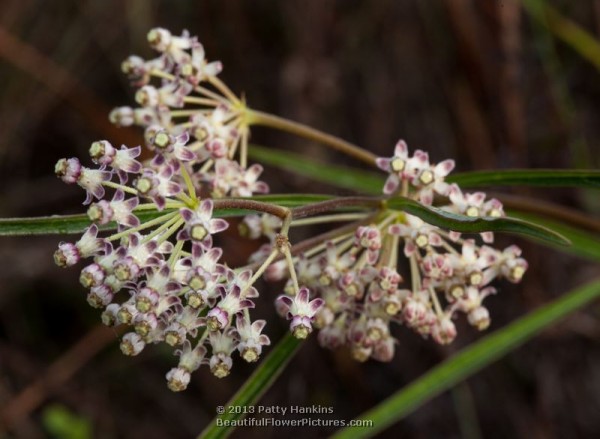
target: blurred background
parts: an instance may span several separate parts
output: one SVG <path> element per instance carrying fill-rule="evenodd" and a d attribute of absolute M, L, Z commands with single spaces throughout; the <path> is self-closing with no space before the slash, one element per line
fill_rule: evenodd
<path fill-rule="evenodd" d="M 183 1 L 129 0 L 5 0 L 0 3 L 0 217 L 14 217 L 83 212 L 81 190 L 65 185 L 52 175 L 55 162 L 62 157 L 86 157 L 91 141 L 103 139 L 132 146 L 141 143 L 141 130 L 111 127 L 106 116 L 113 106 L 133 104 L 133 91 L 120 71 L 120 62 L 131 53 L 152 57 L 145 36 L 151 27 L 164 26 L 178 35 L 185 28 L 200 38 L 210 59 L 224 62 L 222 78 L 236 93 L 244 93 L 251 107 L 307 123 L 388 157 L 400 137 L 412 148 L 426 149 L 433 161 L 455 157 L 458 171 L 517 167 L 598 168 L 600 157 L 600 58 L 596 40 L 600 34 L 600 0 L 560 1 L 393 0 Z M 118 334 L 99 325 L 99 312 L 88 307 L 77 269 L 61 270 L 51 260 L 58 241 L 74 237 L 0 238 L 0 404 L 6 437 L 43 438 L 190 438 L 201 430 L 255 368 L 236 360 L 232 376 L 219 381 L 204 367 L 194 374 L 188 391 L 177 395 L 168 390 L 163 376 L 177 361 L 165 347 L 151 347 L 135 358 L 125 358 L 118 349 Z M 578 313 L 455 388 L 428 403 L 381 436 L 415 438 L 554 438 L 597 437 L 600 432 L 600 331 L 598 305 Z M 440 347 L 403 328 L 396 328 L 397 354 L 390 364 L 354 362 L 347 351 L 330 352 L 319 348 L 315 336 L 307 341 L 263 399 L 262 405 L 333 406 L 332 419 L 352 419 L 482 335 L 460 322 L 458 339 L 449 347 Z M 499 294 L 488 299 L 493 331 L 599 273 L 597 265 L 520 239 L 499 236 L 498 247 L 517 242 L 531 266 L 520 286 L 498 283 Z M 493 189 L 550 201 L 595 215 L 599 209 L 597 194 L 571 189 Z M 315 158 L 361 166 L 312 143 L 257 127 L 252 134 L 254 143 L 309 153 Z M 268 167 L 264 175 L 273 191 L 341 192 Z M 271 305 L 281 286 L 263 286 L 255 316 L 269 319 L 267 333 L 275 343 L 286 332 L 287 323 L 274 316 Z M 332 430 L 240 429 L 233 437 L 277 437 L 290 432 L 306 437 L 326 437 Z M 239 240 L 233 234 L 222 239 L 227 253 L 237 252 L 239 264 L 258 244 Z"/>

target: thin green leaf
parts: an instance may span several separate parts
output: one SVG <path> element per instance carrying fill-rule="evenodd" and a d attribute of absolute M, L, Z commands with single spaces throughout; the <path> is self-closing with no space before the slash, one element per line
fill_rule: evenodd
<path fill-rule="evenodd" d="M 223 438 L 231 434 L 236 427 L 235 423 L 245 417 L 245 413 L 237 413 L 234 411 L 229 412 L 228 407 L 236 407 L 240 408 L 253 406 L 270 387 L 294 355 L 301 344 L 301 340 L 294 338 L 289 332 L 275 347 L 268 355 L 238 391 L 224 407 L 224 413 L 216 416 L 211 423 L 197 438 Z"/>
<path fill-rule="evenodd" d="M 74 234 L 81 233 L 92 223 L 86 214 L 77 214 L 75 215 L 58 215 L 30 218 L 10 218 L 0 219 L 0 236 L 16 236 L 58 234 Z M 275 195 L 256 196 L 252 199 L 277 204 L 286 207 L 295 207 L 325 200 L 331 197 L 320 195 L 308 195 L 304 194 L 294 195 Z M 215 216 L 221 217 L 245 215 L 251 211 L 237 209 L 215 209 Z M 143 222 L 153 219 L 169 211 L 168 209 L 162 212 L 152 210 L 135 212 L 136 216 Z M 116 223 L 113 222 L 100 226 L 100 230 L 113 230 L 117 228 Z"/>
<path fill-rule="evenodd" d="M 532 222 L 549 228 L 559 233 L 566 238 L 570 240 L 571 245 L 566 247 L 549 243 L 551 246 L 566 252 L 595 261 L 600 261 L 600 236 L 596 234 L 573 227 L 562 222 L 545 218 L 539 215 L 511 210 L 507 212 L 511 216 Z"/>
<path fill-rule="evenodd" d="M 306 156 L 291 152 L 251 145 L 249 149 L 249 156 L 263 163 L 274 166 L 311 179 L 338 187 L 368 194 L 380 194 L 385 181 L 385 175 L 365 171 L 354 168 L 330 164 L 324 164 Z M 455 183 L 464 188 L 471 187 L 520 185 L 525 186 L 570 187 L 587 187 L 600 188 L 600 170 L 546 169 L 507 169 L 505 170 L 477 171 L 451 174 L 445 179 L 451 183 Z"/>
<path fill-rule="evenodd" d="M 400 210 L 416 216 L 428 223 L 439 227 L 464 233 L 479 233 L 487 231 L 501 232 L 505 232 L 523 235 L 534 238 L 543 242 L 548 242 L 557 245 L 569 245 L 570 241 L 559 233 L 542 226 L 519 219 L 507 217 L 470 217 L 449 212 L 443 210 L 435 207 L 425 206 L 413 200 L 402 197 L 398 197 L 388 201 L 387 204 L 389 208 Z"/>
<path fill-rule="evenodd" d="M 385 179 L 384 175 L 364 171 L 354 168 L 330 164 L 325 164 L 306 157 L 308 156 L 290 152 L 254 145 L 250 145 L 248 153 L 251 158 L 256 160 L 263 164 L 270 165 L 319 182 L 329 184 L 335 187 L 352 190 L 361 193 L 380 194 L 382 190 Z"/>
<path fill-rule="evenodd" d="M 86 214 L 77 214 L 75 215 L 56 215 L 43 217 L 25 218 L 6 218 L 0 219 L 0 236 L 18 236 L 35 235 L 58 234 L 70 234 L 81 233 L 92 223 Z M 167 208 L 164 212 L 151 211 L 147 211 L 136 213 L 140 221 L 147 221 L 170 211 Z M 100 230 L 113 230 L 117 228 L 116 223 L 112 222 L 104 225 L 99 226 Z"/>
<path fill-rule="evenodd" d="M 487 171 L 477 171 L 453 174 L 449 175 L 445 180 L 451 183 L 455 183 L 462 187 L 493 186 L 507 186 L 511 185 L 534 186 L 569 187 L 585 187 L 600 188 L 600 171 L 595 170 L 549 169 L 505 169 L 507 170 Z"/>
<path fill-rule="evenodd" d="M 540 331 L 594 300 L 600 297 L 600 281 L 595 281 L 565 294 L 560 298 L 532 312 L 513 323 L 473 344 L 431 370 L 421 377 L 397 392 L 377 406 L 361 415 L 359 419 L 372 421 L 372 427 L 348 427 L 337 432 L 334 438 L 360 438 L 371 437 L 380 431 L 404 418 L 426 402 L 487 366 L 533 337 Z"/>

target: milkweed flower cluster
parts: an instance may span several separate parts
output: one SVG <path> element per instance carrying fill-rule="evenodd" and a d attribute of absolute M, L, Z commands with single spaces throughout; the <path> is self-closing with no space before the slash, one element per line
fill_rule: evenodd
<path fill-rule="evenodd" d="M 298 253 L 289 243 L 288 230 L 294 219 L 286 208 L 261 209 L 255 200 L 244 205 L 264 213 L 246 215 L 239 227 L 240 234 L 252 239 L 268 238 L 268 242 L 250 257 L 248 265 L 233 270 L 222 261 L 223 251 L 216 243 L 218 234 L 230 228 L 226 220 L 215 216 L 216 209 L 270 190 L 259 178 L 263 170 L 260 165 L 246 163 L 251 113 L 218 77 L 222 64 L 207 61 L 201 43 L 185 32 L 179 37 L 160 27 L 148 33 L 149 44 L 159 55 L 150 61 L 131 55 L 121 67 L 138 89 L 135 96 L 140 108 L 120 107 L 112 111 L 109 119 L 121 126 L 137 124 L 145 128 L 145 147 L 116 147 L 106 140 L 94 142 L 89 151 L 91 167 L 85 167 L 78 158 L 60 159 L 54 171 L 66 183 L 84 188 L 91 225 L 76 243 L 60 243 L 53 259 L 64 268 L 91 258 L 81 272 L 80 283 L 89 290 L 87 300 L 91 306 L 102 309 L 102 322 L 108 326 L 125 325 L 131 330 L 122 337 L 121 349 L 125 355 L 138 355 L 148 344 L 165 343 L 173 347 L 180 362 L 166 374 L 169 388 L 177 392 L 186 388 L 194 371 L 206 364 L 216 377 L 226 377 L 232 368 L 234 351 L 245 361 L 256 362 L 270 341 L 264 333 L 265 320 L 252 320 L 250 313 L 260 292 L 253 285 L 264 274 L 268 280 L 288 279 L 284 292 L 275 299 L 275 307 L 289 322 L 294 337 L 305 338 L 317 327 L 319 343 L 330 348 L 349 346 L 355 359 L 392 360 L 395 342 L 390 323 L 403 324 L 443 345 L 457 336 L 453 320 L 462 312 L 470 324 L 482 331 L 491 321 L 483 299 L 496 291 L 490 283 L 499 276 L 518 283 L 528 266 L 515 245 L 501 251 L 492 248 L 493 233 L 481 233 L 481 246 L 474 239 L 427 224 L 415 216 L 387 209 L 357 214 L 362 220 L 352 229 Z M 459 187 L 444 181 L 455 165 L 451 159 L 432 165 L 426 153 L 417 149 L 411 157 L 405 142 L 399 141 L 391 158 L 378 158 L 375 164 L 389 175 L 383 189 L 385 197 L 404 196 L 458 214 L 470 216 L 504 216 L 501 203 L 480 193 L 463 193 Z M 109 223 L 117 223 L 117 232 L 101 237 L 100 230 Z"/>
<path fill-rule="evenodd" d="M 485 330 L 490 325 L 490 314 L 482 301 L 497 290 L 490 283 L 499 276 L 515 283 L 520 281 L 527 268 L 527 262 L 522 258 L 520 249 L 514 245 L 500 251 L 490 246 L 494 239 L 493 232 L 481 233 L 484 245 L 477 245 L 475 240 L 462 237 L 460 233 L 445 231 L 406 213 L 384 212 L 371 224 L 359 226 L 355 231 L 298 256 L 295 267 L 298 277 L 324 303 L 315 316 L 319 343 L 327 348 L 349 347 L 355 359 L 362 361 L 371 358 L 382 361 L 390 361 L 394 354 L 395 340 L 391 332 L 391 323 L 402 324 L 440 344 L 449 344 L 457 335 L 454 319 L 460 314 L 466 314 L 468 323 L 479 330 Z M 445 183 L 444 179 L 454 167 L 454 160 L 446 160 L 436 164 L 429 163 L 428 153 L 418 150 L 410 157 L 405 141 L 399 141 L 392 157 L 376 159 L 377 166 L 390 174 L 383 188 L 384 194 L 410 197 L 427 205 L 433 204 L 435 194 L 443 200 L 439 207 L 446 211 L 474 217 L 493 217 L 504 216 L 502 205 L 496 198 L 487 200 L 484 193 L 463 193 L 457 185 Z M 268 271 L 274 280 L 285 275 L 285 266 Z M 408 273 L 403 277 L 399 271 L 401 266 L 408 266 Z"/>
<path fill-rule="evenodd" d="M 94 142 L 88 150 L 93 167 L 84 167 L 78 158 L 60 159 L 54 171 L 65 183 L 77 184 L 85 190 L 89 217 L 94 223 L 76 243 L 61 243 L 53 258 L 60 267 L 73 266 L 86 257 L 94 260 L 81 271 L 80 282 L 89 289 L 88 300 L 91 306 L 103 309 L 102 320 L 107 325 L 127 325 L 133 329 L 122 337 L 121 350 L 127 355 L 137 355 L 149 344 L 163 342 L 177 349 L 179 364 L 166 375 L 171 390 L 183 390 L 188 385 L 191 373 L 205 363 L 217 377 L 229 375 L 235 350 L 247 361 L 256 361 L 270 340 L 262 331 L 266 322 L 262 320 L 251 321 L 250 312 L 258 293 L 253 284 L 260 275 L 249 269 L 232 270 L 221 262 L 223 250 L 214 244 L 213 237 L 229 227 L 224 219 L 214 218 L 214 199 L 230 196 L 245 197 L 268 192 L 268 185 L 258 180 L 263 168 L 257 164 L 248 166 L 235 156 L 238 146 L 247 140 L 247 127 L 234 107 L 240 102 L 204 88 L 201 84 L 213 81 L 223 87 L 215 78 L 221 69 L 220 62 L 206 62 L 202 46 L 187 33 L 177 38 L 164 29 L 155 29 L 147 35 L 151 45 L 160 55 L 149 62 L 133 55 L 123 63 L 123 69 L 139 88 L 135 97 L 141 108 L 120 107 L 110 114 L 111 120 L 120 125 L 139 124 L 145 127 L 145 146 L 151 157 L 141 161 L 142 148 L 115 147 L 106 140 Z M 119 231 L 107 237 L 99 237 L 99 227 L 114 221 Z M 202 109 L 172 110 L 188 104 L 202 104 Z M 159 212 L 148 220 L 147 212 Z M 192 96 L 196 91 L 205 97 Z"/>

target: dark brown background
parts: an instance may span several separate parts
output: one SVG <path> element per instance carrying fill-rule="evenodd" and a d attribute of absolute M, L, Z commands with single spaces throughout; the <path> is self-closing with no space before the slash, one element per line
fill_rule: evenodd
<path fill-rule="evenodd" d="M 210 58 L 224 61 L 223 79 L 253 107 L 304 122 L 388 156 L 398 138 L 405 138 L 411 148 L 425 148 L 434 161 L 455 157 L 458 170 L 516 167 L 597 167 L 599 159 L 600 73 L 569 46 L 557 40 L 513 0 L 241 1 L 124 1 L 116 0 L 58 1 L 13 0 L 0 3 L 0 217 L 81 212 L 82 192 L 59 182 L 52 173 L 55 160 L 65 156 L 86 157 L 90 142 L 103 138 L 132 146 L 142 139 L 137 131 L 118 130 L 107 123 L 107 111 L 115 105 L 131 104 L 133 93 L 120 71 L 120 61 L 132 52 L 148 57 L 145 34 L 157 24 L 178 33 L 185 28 L 198 35 Z M 166 348 L 152 347 L 134 359 L 121 356 L 115 334 L 96 330 L 99 313 L 87 307 L 76 269 L 61 270 L 52 264 L 52 253 L 62 236 L 0 239 L 0 406 L 11 409 L 9 423 L 21 417 L 10 435 L 31 438 L 51 436 L 45 421 L 48 407 L 56 403 L 92 423 L 95 438 L 189 438 L 201 430 L 254 368 L 236 360 L 233 375 L 221 381 L 211 376 L 206 367 L 194 375 L 189 390 L 179 395 L 168 391 L 163 376 L 176 360 Z M 427 404 L 385 433 L 390 437 L 430 438 L 587 437 L 600 433 L 600 363 L 598 305 L 569 318 L 458 387 Z M 314 337 L 307 342 L 262 401 L 263 405 L 333 406 L 335 419 L 352 419 L 481 335 L 460 323 L 457 342 L 443 349 L 401 327 L 395 330 L 400 343 L 394 360 L 389 364 L 353 362 L 346 351 L 332 353 L 319 348 Z M 591 277 L 599 270 L 583 260 L 519 240 L 531 268 L 520 286 L 499 283 L 500 294 L 489 299 L 493 331 Z M 600 29 L 600 0 L 551 1 L 560 12 L 597 36 Z M 252 131 L 255 143 L 304 151 L 323 160 L 344 161 L 317 145 L 263 129 Z M 598 212 L 597 191 L 513 190 L 579 209 Z M 275 191 L 321 192 L 333 190 L 267 167 L 265 178 Z M 255 315 L 270 319 L 267 332 L 276 342 L 287 325 L 272 314 L 271 304 L 279 289 L 265 286 Z M 325 437 L 331 430 L 308 429 L 295 431 L 241 429 L 235 437 L 273 437 L 290 432 L 305 437 Z M 230 263 L 241 262 L 253 246 L 232 236 L 223 240 Z M 39 379 L 48 386 L 22 394 L 29 384 Z M 499 237 L 499 245 L 508 245 L 514 238 Z M 63 355 L 83 339 L 73 356 Z"/>

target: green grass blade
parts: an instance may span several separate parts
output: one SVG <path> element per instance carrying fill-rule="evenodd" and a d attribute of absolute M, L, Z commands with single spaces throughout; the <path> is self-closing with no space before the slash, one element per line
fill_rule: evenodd
<path fill-rule="evenodd" d="M 385 175 L 381 173 L 368 172 L 354 168 L 330 164 L 325 164 L 299 154 L 255 145 L 251 145 L 249 149 L 249 156 L 262 163 L 271 165 L 311 179 L 338 187 L 368 194 L 381 194 L 385 179 Z M 524 186 L 569 187 L 585 187 L 600 188 L 600 170 L 546 169 L 507 169 L 505 170 L 477 171 L 451 174 L 445 179 L 451 183 L 455 183 L 462 187 L 505 186 L 519 185 Z"/>
<path fill-rule="evenodd" d="M 377 406 L 361 415 L 359 419 L 370 420 L 374 423 L 372 427 L 360 427 L 346 428 L 339 431 L 333 437 L 339 439 L 372 437 L 378 432 L 399 421 L 425 403 L 485 367 L 530 339 L 540 331 L 594 300 L 600 297 L 600 281 L 596 281 L 566 293 L 560 298 L 534 311 L 466 348 L 394 394 Z"/>
<path fill-rule="evenodd" d="M 528 186 L 569 187 L 583 187 L 600 188 L 600 171 L 595 170 L 549 169 L 505 169 L 507 170 L 487 171 L 477 171 L 453 174 L 449 175 L 446 180 L 451 183 L 455 183 L 462 187 L 493 186 L 504 186 L 515 185 Z"/>
<path fill-rule="evenodd" d="M 571 245 L 567 247 L 550 243 L 550 246 L 569 253 L 595 261 L 600 263 L 600 236 L 591 232 L 580 229 L 569 225 L 563 222 L 549 219 L 534 214 L 511 210 L 507 213 L 511 216 L 535 223 L 549 228 L 559 233 L 570 241 Z"/>
<path fill-rule="evenodd" d="M 513 233 L 522 235 L 533 238 L 537 240 L 563 246 L 571 244 L 569 240 L 560 234 L 543 226 L 539 225 L 519 219 L 507 217 L 470 217 L 449 212 L 430 206 L 425 206 L 413 200 L 407 198 L 399 197 L 389 200 L 387 204 L 389 208 L 400 210 L 420 218 L 427 223 L 446 229 L 452 230 L 464 233 L 478 233 L 488 231 Z"/>
<path fill-rule="evenodd" d="M 254 405 L 259 399 L 270 387 L 297 351 L 302 341 L 293 337 L 289 332 L 275 347 L 267 356 L 244 384 L 232 398 L 224 405 L 225 409 L 225 413 L 216 417 L 198 437 L 199 439 L 210 438 L 222 438 L 226 437 L 233 432 L 235 426 L 230 424 L 243 418 L 246 415 L 242 413 L 229 413 L 226 407 L 249 407 Z"/>

